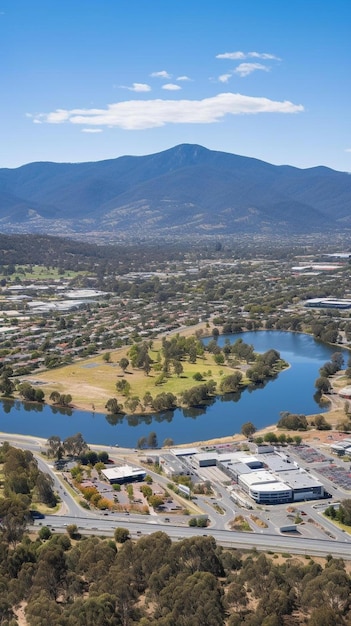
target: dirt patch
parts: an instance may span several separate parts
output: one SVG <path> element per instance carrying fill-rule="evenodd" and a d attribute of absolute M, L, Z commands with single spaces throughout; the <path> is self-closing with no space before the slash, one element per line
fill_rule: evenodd
<path fill-rule="evenodd" d="M 237 531 L 247 532 L 252 531 L 252 529 L 246 519 L 241 515 L 237 515 L 232 522 L 229 523 L 231 529 Z"/>
<path fill-rule="evenodd" d="M 25 615 L 25 610 L 27 603 L 25 602 L 21 602 L 19 606 L 13 609 L 14 613 L 16 616 L 18 624 L 18 626 L 28 626 L 29 623 L 27 621 Z"/>
<path fill-rule="evenodd" d="M 268 524 L 258 517 L 252 514 L 251 513 L 250 518 L 258 527 L 265 528 L 269 527 L 268 526 Z"/>

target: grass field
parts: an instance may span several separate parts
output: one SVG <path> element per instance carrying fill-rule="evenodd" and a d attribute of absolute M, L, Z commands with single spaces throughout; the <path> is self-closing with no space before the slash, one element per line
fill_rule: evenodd
<path fill-rule="evenodd" d="M 61 271 L 57 267 L 48 269 L 46 266 L 38 265 L 34 265 L 30 267 L 25 265 L 18 265 L 15 272 L 9 276 L 0 273 L 0 279 L 5 278 L 9 282 L 13 282 L 17 277 L 21 280 L 29 280 L 33 282 L 44 280 L 56 280 L 64 278 L 69 279 L 73 278 L 79 274 L 85 274 L 88 272 L 77 272 L 69 270 Z"/>
<path fill-rule="evenodd" d="M 183 391 L 200 384 L 213 380 L 218 384 L 223 377 L 231 374 L 233 369 L 225 365 L 216 365 L 212 355 L 207 353 L 194 364 L 184 361 L 182 363 L 184 370 L 180 378 L 173 374 L 161 385 L 155 384 L 160 372 L 151 371 L 147 377 L 143 370 L 133 369 L 130 365 L 124 375 L 118 364 L 121 358 L 125 356 L 128 358 L 128 348 L 123 348 L 111 353 L 111 363 L 106 363 L 101 355 L 73 363 L 74 364 L 32 375 L 45 392 L 45 398 L 47 402 L 52 391 L 71 395 L 73 405 L 84 410 L 106 413 L 105 404 L 109 398 L 116 398 L 123 405 L 126 399 L 116 391 L 116 382 L 123 377 L 127 380 L 131 387 L 129 396 L 137 396 L 142 400 L 146 392 L 150 392 L 153 397 L 163 392 L 170 392 L 177 396 Z M 158 351 L 161 347 L 161 341 L 154 341 L 153 349 L 150 353 L 151 358 L 156 361 Z M 203 382 L 194 380 L 193 375 L 198 372 L 202 374 Z"/>

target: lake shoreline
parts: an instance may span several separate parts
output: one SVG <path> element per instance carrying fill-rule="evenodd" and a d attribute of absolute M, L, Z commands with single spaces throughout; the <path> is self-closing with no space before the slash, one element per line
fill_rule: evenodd
<path fill-rule="evenodd" d="M 240 394 L 230 394 L 213 398 L 206 407 L 199 409 L 190 409 L 167 411 L 162 414 L 116 416 L 95 411 L 89 402 L 85 404 L 85 411 L 79 410 L 80 405 L 72 402 L 71 409 L 60 409 L 56 406 L 24 403 L 18 400 L 4 401 L 0 430 L 10 433 L 14 432 L 47 438 L 56 433 L 62 440 L 78 432 L 82 433 L 84 440 L 95 445 L 117 445 L 128 448 L 139 448 L 139 442 L 146 441 L 151 431 L 156 433 L 159 446 L 168 439 L 174 440 L 174 445 L 190 445 L 195 442 L 227 442 L 236 440 L 244 422 L 251 421 L 259 433 L 276 427 L 282 412 L 311 416 L 324 413 L 328 422 L 336 409 L 335 425 L 343 419 L 343 402 L 336 393 L 324 398 L 330 402 L 322 406 L 315 400 L 314 385 L 320 367 L 331 358 L 333 348 L 315 340 L 306 334 L 277 331 L 257 331 L 242 336 L 244 341 L 255 346 L 255 352 L 264 352 L 269 348 L 276 349 L 289 367 L 279 372 L 275 379 L 258 389 L 246 389 Z M 342 371 L 334 385 L 342 384 Z M 344 360 L 349 357 L 343 351 Z M 227 337 L 220 337 L 223 343 Z M 282 371 L 286 372 L 286 376 L 281 376 Z"/>
<path fill-rule="evenodd" d="M 128 453 L 145 453 L 157 450 L 167 450 L 171 448 L 179 449 L 193 447 L 201 447 L 222 446 L 235 444 L 239 445 L 246 444 L 249 440 L 239 432 L 234 434 L 225 436 L 183 443 L 175 443 L 171 446 L 163 446 L 156 448 L 136 449 L 135 446 L 118 446 L 91 442 L 87 442 L 87 445 L 92 448 L 105 449 L 113 448 L 116 454 L 121 454 L 124 450 Z M 346 434 L 333 429 L 326 431 L 319 431 L 312 427 L 306 431 L 295 431 L 284 429 L 279 429 L 276 422 L 272 424 L 256 430 L 253 437 L 264 437 L 265 433 L 272 432 L 278 435 L 282 433 L 293 437 L 298 434 L 301 438 L 303 443 L 308 443 L 312 440 L 325 441 L 331 437 L 334 439 L 340 439 Z M 5 442 L 7 437 L 12 440 L 17 440 L 19 446 L 22 439 L 28 442 L 34 440 L 38 444 L 45 448 L 47 442 L 47 438 L 38 436 L 18 433 L 8 433 L 0 431 L 0 436 L 1 442 Z M 343 410 L 341 409 L 332 409 L 333 417 L 332 421 L 334 428 L 337 421 L 340 417 L 339 413 Z M 309 422 L 317 414 L 306 415 Z"/>

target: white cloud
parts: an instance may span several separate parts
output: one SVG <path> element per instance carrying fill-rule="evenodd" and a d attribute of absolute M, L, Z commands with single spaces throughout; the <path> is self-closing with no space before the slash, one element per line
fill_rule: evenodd
<path fill-rule="evenodd" d="M 166 79 L 170 79 L 171 77 L 171 76 L 167 71 L 163 70 L 162 71 L 154 72 L 149 75 L 152 77 L 154 77 Z"/>
<path fill-rule="evenodd" d="M 218 122 L 227 115 L 253 114 L 264 113 L 296 113 L 304 110 L 303 105 L 296 105 L 288 101 L 276 101 L 261 97 L 253 97 L 228 92 L 200 100 L 164 100 L 160 99 L 124 101 L 108 105 L 106 109 L 74 109 L 70 110 L 58 109 L 54 112 L 37 114 L 33 117 L 35 123 L 46 123 L 57 124 L 67 122 L 74 124 L 88 126 L 103 126 L 116 127 L 128 130 L 136 130 L 159 127 L 169 124 L 208 124 Z"/>
<path fill-rule="evenodd" d="M 151 91 L 151 87 L 147 84 L 143 83 L 133 83 L 131 87 L 124 87 L 127 89 L 134 92 L 147 92 Z"/>
<path fill-rule="evenodd" d="M 46 118 L 45 121 L 52 124 L 57 124 L 65 122 L 70 120 L 70 111 L 62 109 L 55 109 L 57 110 L 46 115 L 42 114 L 37 115 L 33 116 L 34 118 L 34 122 L 39 124 L 42 120 L 43 115 Z"/>
<path fill-rule="evenodd" d="M 235 68 L 234 72 L 242 77 L 245 77 L 257 70 L 266 71 L 266 72 L 270 71 L 268 67 L 259 63 L 241 63 Z"/>
<path fill-rule="evenodd" d="M 223 74 L 218 77 L 219 82 L 223 83 L 227 83 L 231 77 L 233 75 L 229 73 L 225 74 Z"/>
<path fill-rule="evenodd" d="M 351 152 L 351 148 L 347 148 L 349 149 L 345 149 L 345 152 Z"/>
<path fill-rule="evenodd" d="M 236 51 L 238 52 L 229 52 L 216 55 L 216 58 L 220 59 L 224 59 L 237 60 L 244 59 L 246 58 L 246 54 L 240 51 Z"/>
<path fill-rule="evenodd" d="M 171 83 L 167 83 L 162 86 L 162 89 L 170 91 L 174 91 L 181 90 L 181 88 L 179 85 Z"/>
<path fill-rule="evenodd" d="M 259 58 L 265 60 L 276 60 L 280 61 L 281 59 L 278 57 L 274 55 L 267 53 L 261 53 L 253 52 L 249 52 L 247 55 L 248 58 Z"/>
<path fill-rule="evenodd" d="M 280 58 L 272 54 L 266 53 L 259 53 L 254 51 L 245 53 L 241 51 L 237 51 L 233 52 L 228 52 L 216 55 L 216 58 L 220 59 L 239 60 L 243 60 L 249 58 L 258 58 L 266 60 L 280 60 Z"/>
<path fill-rule="evenodd" d="M 178 81 L 191 81 L 190 77 L 186 76 L 187 75 L 181 75 L 183 76 L 179 76 L 175 79 Z"/>
<path fill-rule="evenodd" d="M 101 133 L 102 131 L 102 129 L 98 128 L 84 128 L 80 131 L 86 133 Z"/>

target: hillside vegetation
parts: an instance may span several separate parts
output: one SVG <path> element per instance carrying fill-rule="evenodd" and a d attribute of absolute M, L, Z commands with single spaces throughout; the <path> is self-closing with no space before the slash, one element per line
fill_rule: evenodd
<path fill-rule="evenodd" d="M 127 156 L 95 163 L 32 163 L 13 170 L 0 169 L 0 218 L 4 232 L 48 232 L 65 236 L 81 234 L 96 238 L 99 234 L 110 240 L 152 240 L 166 238 L 171 241 L 213 236 L 225 236 L 240 233 L 275 234 L 318 233 L 350 229 L 351 180 L 347 173 L 334 171 L 325 167 L 316 167 L 304 170 L 288 166 L 276 166 L 256 159 L 210 150 L 198 145 L 182 144 L 160 153 L 137 157 Z"/>

